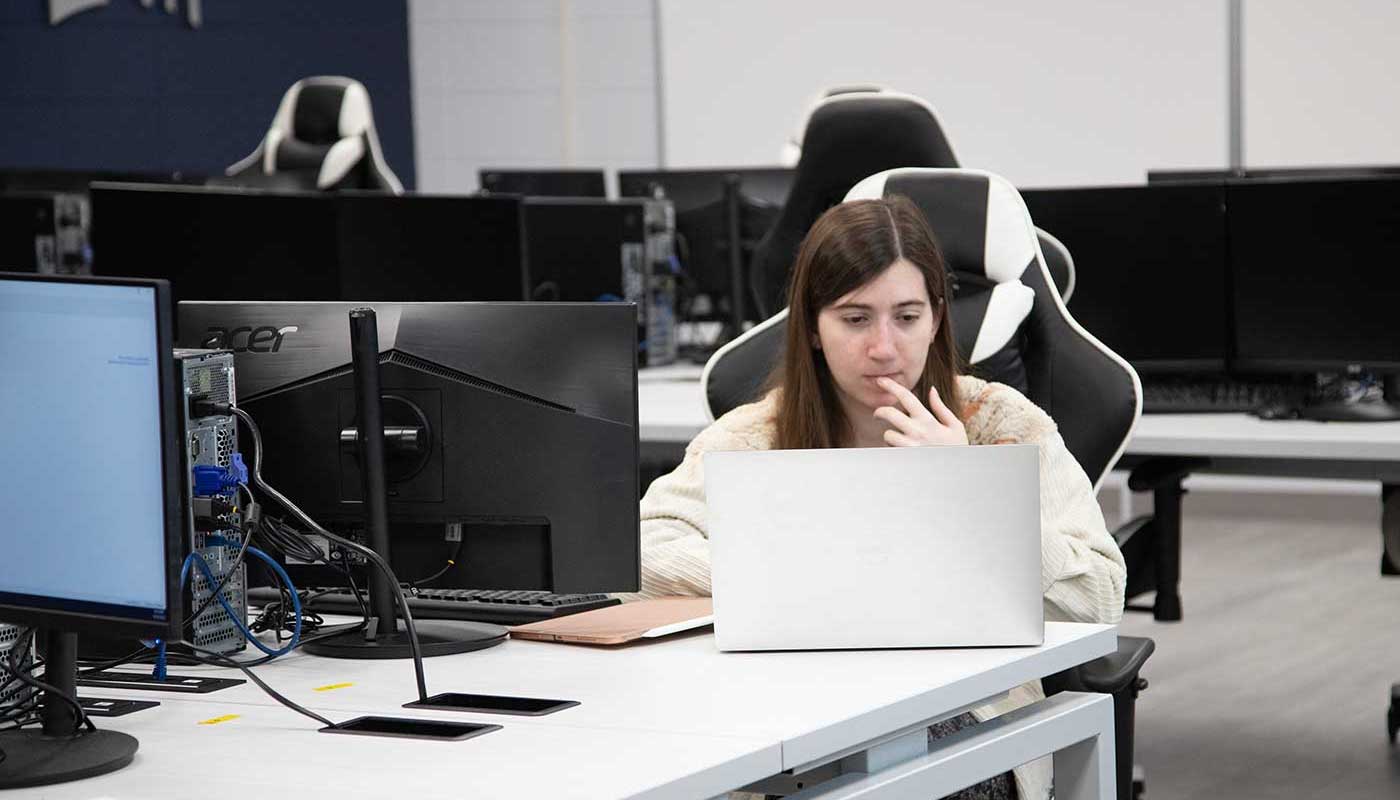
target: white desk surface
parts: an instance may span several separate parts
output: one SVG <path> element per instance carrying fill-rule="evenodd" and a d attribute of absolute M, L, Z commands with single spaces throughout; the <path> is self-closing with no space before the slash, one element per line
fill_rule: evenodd
<path fill-rule="evenodd" d="M 1037 648 L 750 653 L 720 653 L 705 632 L 622 648 L 598 648 L 514 640 L 486 651 L 425 661 L 429 693 L 448 691 L 571 699 L 583 704 L 540 718 L 401 709 L 415 694 L 408 661 L 347 661 L 295 655 L 260 668 L 258 674 L 284 695 L 339 722 L 366 713 L 497 723 L 506 729 L 461 742 L 439 743 L 315 733 L 316 723 L 278 705 L 250 683 L 205 696 L 86 688 L 83 695 L 160 699 L 165 706 L 98 723 L 139 737 L 143 748 L 137 764 L 111 776 L 55 787 L 45 797 L 186 797 L 217 758 L 217 769 L 249 774 L 235 783 L 267 789 L 277 796 L 296 786 L 315 796 L 329 774 L 352 775 L 342 783 L 352 798 L 398 788 L 425 797 L 454 795 L 542 797 L 706 797 L 792 768 L 813 765 L 1003 693 L 1014 686 L 1109 653 L 1117 646 L 1113 626 L 1047 623 L 1046 643 Z M 229 714 L 240 717 L 214 726 L 195 723 Z M 319 692 L 315 688 L 346 683 L 353 685 Z"/>
<path fill-rule="evenodd" d="M 1142 416 L 1129 443 L 1127 453 L 1138 454 L 1271 458 L 1400 461 L 1400 422 L 1320 422 L 1305 420 L 1265 420 L 1246 414 L 1148 414 Z"/>
<path fill-rule="evenodd" d="M 1125 453 L 1132 455 L 1188 455 L 1243 458 L 1400 461 L 1400 422 L 1370 423 L 1318 422 L 1303 420 L 1264 420 L 1245 414 L 1146 414 L 1141 417 Z M 684 372 L 658 373 L 655 378 L 648 376 L 649 370 L 643 370 L 639 386 L 639 419 L 642 441 L 686 444 L 709 423 L 697 381 L 683 379 Z"/>

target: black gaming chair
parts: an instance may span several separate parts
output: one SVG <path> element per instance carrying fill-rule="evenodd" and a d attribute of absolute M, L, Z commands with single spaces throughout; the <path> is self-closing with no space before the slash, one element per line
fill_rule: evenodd
<path fill-rule="evenodd" d="M 810 109 L 799 146 L 789 142 L 789 149 L 799 154 L 794 181 L 779 219 L 756 247 L 750 264 L 749 283 L 759 318 L 769 317 L 783 307 L 788 274 L 799 243 L 818 216 L 841 200 L 856 182 L 879 171 L 902 167 L 959 167 L 960 163 L 934 109 L 922 98 L 881 88 L 849 87 L 823 97 Z M 1064 246 L 1049 236 L 1042 238 L 1042 249 L 1055 286 L 1066 299 L 1074 283 L 1073 262 Z"/>
<path fill-rule="evenodd" d="M 402 194 L 402 185 L 383 159 L 367 91 L 360 82 L 343 76 L 319 76 L 299 80 L 285 92 L 267 135 L 251 154 L 228 168 L 221 183 L 304 190 L 362 189 Z"/>
<path fill-rule="evenodd" d="M 982 171 L 946 169 L 894 169 L 868 177 L 855 185 L 845 199 L 873 198 L 891 194 L 907 195 L 923 210 L 941 244 L 955 283 L 950 312 L 959 350 L 973 374 L 1015 386 L 1053 417 L 1068 447 L 1097 488 L 1121 454 L 1141 412 L 1141 386 L 1132 367 L 1075 323 L 1053 286 L 1034 227 L 1018 192 L 1002 178 Z M 1045 680 L 1046 692 L 1071 689 L 1112 693 L 1115 703 L 1119 798 L 1133 797 L 1132 755 L 1134 706 L 1137 693 L 1146 686 L 1137 673 L 1155 647 L 1151 639 L 1121 636 L 1117 653 Z M 783 350 L 787 309 L 720 349 L 704 368 L 702 390 L 711 415 L 717 417 L 736 406 L 754 400 Z"/>

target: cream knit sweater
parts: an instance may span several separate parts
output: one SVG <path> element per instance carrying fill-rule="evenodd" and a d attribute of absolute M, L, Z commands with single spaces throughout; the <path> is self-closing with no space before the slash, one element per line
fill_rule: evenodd
<path fill-rule="evenodd" d="M 1047 620 L 1115 623 L 1121 618 L 1126 574 L 1122 555 L 1109 534 L 1089 479 L 1066 447 L 1051 417 L 1011 387 L 962 375 L 956 384 L 964 403 L 965 426 L 970 445 L 1026 443 L 1039 445 L 1042 564 L 1042 586 Z M 733 410 L 702 431 L 687 448 L 683 462 L 672 472 L 654 481 L 641 501 L 641 592 L 631 598 L 676 595 L 708 596 L 711 591 L 702 454 L 709 451 L 758 450 L 773 449 L 776 432 L 774 423 L 775 399 L 771 396 Z M 1048 797 L 1051 779 L 1050 759 L 1045 758 L 1014 770 L 1020 798 L 1032 800 Z M 1013 689 L 1007 698 L 973 711 L 982 721 L 1044 697 L 1038 682 Z"/>

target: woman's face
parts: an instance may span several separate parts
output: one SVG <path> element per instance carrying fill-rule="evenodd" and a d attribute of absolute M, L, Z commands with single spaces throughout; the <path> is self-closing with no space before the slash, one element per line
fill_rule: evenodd
<path fill-rule="evenodd" d="M 837 392 L 848 415 L 855 410 L 871 412 L 878 407 L 897 404 L 896 399 L 879 387 L 878 377 L 889 377 L 911 390 L 922 374 L 931 344 L 938 329 L 941 316 L 934 313 L 921 271 L 907 260 L 899 259 L 874 279 L 820 310 L 817 319 L 817 334 L 813 343 L 825 358 L 834 380 Z"/>

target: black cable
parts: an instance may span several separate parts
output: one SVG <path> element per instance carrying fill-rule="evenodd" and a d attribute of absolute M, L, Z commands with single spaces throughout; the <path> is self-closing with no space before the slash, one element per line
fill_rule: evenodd
<path fill-rule="evenodd" d="M 60 690 L 48 683 L 34 678 L 19 666 L 22 655 L 27 655 L 34 635 L 34 628 L 21 629 L 21 641 L 10 649 L 5 665 L 7 671 L 26 685 L 44 693 L 58 698 L 72 707 L 75 712 L 75 735 L 79 727 L 85 724 L 89 730 L 96 730 L 96 727 L 88 717 L 76 697 Z"/>
<path fill-rule="evenodd" d="M 332 542 L 360 553 L 370 560 L 383 572 L 394 591 L 407 631 L 414 664 L 415 675 L 420 701 L 426 701 L 428 697 L 420 647 L 417 631 L 409 605 L 397 578 L 382 557 L 372 549 L 333 533 L 319 525 L 290 500 L 265 482 L 261 474 L 262 442 L 260 430 L 250 415 L 240 408 L 231 405 L 230 410 L 248 427 L 253 437 L 254 451 L 252 475 L 255 485 L 265 493 L 275 499 L 309 528 Z"/>
<path fill-rule="evenodd" d="M 228 581 L 236 574 L 239 568 L 243 564 L 253 534 L 252 525 L 242 531 L 242 542 L 238 552 L 232 564 L 219 581 L 214 589 L 194 613 L 188 615 L 184 623 L 184 630 L 191 628 L 199 616 L 213 604 L 217 601 L 227 585 Z M 191 587 L 198 576 L 191 575 Z"/>
<path fill-rule="evenodd" d="M 437 572 L 429 576 L 410 583 L 410 587 L 415 590 L 421 586 L 428 584 L 440 578 L 456 565 L 463 545 L 463 540 L 458 538 L 452 554 L 447 560 L 446 564 Z"/>
<path fill-rule="evenodd" d="M 296 712 L 313 719 L 329 727 L 335 727 L 335 723 L 311 710 L 305 708 L 288 699 L 273 689 L 259 678 L 247 665 L 218 653 L 198 647 L 187 641 L 180 643 L 195 652 L 204 655 L 199 660 L 211 666 L 231 666 L 238 669 L 267 694 L 279 703 Z"/>

